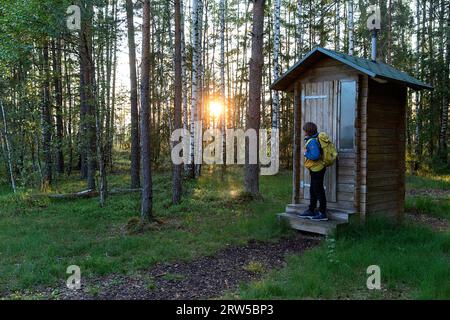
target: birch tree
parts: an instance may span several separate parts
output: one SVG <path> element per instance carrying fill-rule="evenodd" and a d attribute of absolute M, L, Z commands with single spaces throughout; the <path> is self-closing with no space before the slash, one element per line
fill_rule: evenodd
<path fill-rule="evenodd" d="M 199 96 L 199 72 L 200 74 L 199 66 L 201 57 L 200 46 L 201 42 L 200 37 L 200 20 L 202 15 L 199 11 L 202 0 L 193 0 L 192 5 L 192 18 L 191 35 L 192 57 L 192 65 L 191 88 L 191 111 L 190 144 L 191 174 L 192 178 L 195 178 L 196 174 L 195 155 L 199 150 L 196 141 L 196 122 L 198 118 Z"/>
<path fill-rule="evenodd" d="M 353 56 L 354 52 L 354 39 L 353 35 L 354 31 L 354 4 L 353 0 L 349 0 L 348 3 L 348 50 L 348 54 Z"/>
<path fill-rule="evenodd" d="M 302 57 L 303 53 L 304 40 L 303 29 L 303 5 L 302 0 L 297 0 L 297 25 L 296 29 L 297 47 L 297 58 L 299 59 Z"/>
<path fill-rule="evenodd" d="M 10 177 L 11 185 L 14 193 L 16 193 L 17 189 L 16 188 L 16 184 L 15 180 L 14 173 L 12 158 L 12 153 L 10 140 L 7 123 L 6 114 L 3 103 L 0 100 L 0 105 L 2 114 L 3 124 L 3 134 L 6 147 L 6 155 Z"/>
<path fill-rule="evenodd" d="M 278 91 L 274 91 L 272 94 L 272 125 L 271 148 L 271 157 L 272 167 L 278 160 L 279 153 L 276 149 L 278 145 L 277 141 L 279 140 L 280 116 L 280 97 Z M 275 0 L 274 5 L 274 35 L 273 58 L 273 80 L 275 81 L 279 78 L 280 74 L 279 60 L 280 44 L 280 22 L 281 0 Z"/>
<path fill-rule="evenodd" d="M 341 15 L 340 0 L 336 0 L 335 3 L 335 50 L 338 51 L 340 50 L 340 35 L 341 31 L 340 27 Z"/>
<path fill-rule="evenodd" d="M 225 22 L 226 0 L 220 0 L 220 4 L 219 8 L 220 14 L 220 67 L 221 89 L 221 97 L 223 110 L 221 116 L 222 154 L 223 165 L 222 166 L 222 179 L 225 173 L 226 165 L 226 130 L 227 106 L 225 94 L 226 94 L 225 69 L 225 29 L 226 27 Z"/>

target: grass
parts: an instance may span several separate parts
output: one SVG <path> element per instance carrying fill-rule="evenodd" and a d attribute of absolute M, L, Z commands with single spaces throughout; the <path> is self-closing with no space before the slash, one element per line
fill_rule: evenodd
<path fill-rule="evenodd" d="M 449 194 L 450 188 L 450 174 L 448 174 L 448 170 L 442 174 L 438 175 L 430 170 L 426 170 L 418 175 L 408 175 L 406 179 L 408 189 L 413 189 L 419 191 L 424 189 L 425 193 L 414 196 L 407 197 L 405 205 L 405 210 L 410 213 L 423 214 L 429 215 L 442 218 L 450 219 L 450 198 Z M 433 191 L 441 191 L 438 193 L 433 195 Z M 429 194 L 425 194 L 429 191 Z"/>
<path fill-rule="evenodd" d="M 293 256 L 289 258 L 287 266 L 280 271 L 271 273 L 262 281 L 243 285 L 237 297 L 247 299 L 308 299 L 312 298 L 331 299 L 450 299 L 450 283 L 447 278 L 450 271 L 450 229 L 446 232 L 437 232 L 426 226 L 422 226 L 407 222 L 399 226 L 387 220 L 370 218 L 365 227 L 355 224 L 350 225 L 337 239 L 329 238 L 319 247 L 301 256 Z M 450 196 L 439 198 L 421 195 L 413 197 L 407 197 L 405 207 L 407 212 L 450 219 Z M 424 175 L 406 177 L 408 189 L 450 190 L 450 175 L 437 176 L 429 173 Z M 381 272 L 382 290 L 369 290 L 366 285 L 368 277 L 367 268 L 372 265 L 380 266 Z"/>
<path fill-rule="evenodd" d="M 441 218 L 450 219 L 450 197 L 442 199 L 438 199 L 427 196 L 419 196 L 417 197 L 409 197 L 406 199 L 405 208 L 406 212 L 412 213 L 429 215 Z"/>
<path fill-rule="evenodd" d="M 69 265 L 77 265 L 81 267 L 83 277 L 100 276 L 113 273 L 134 275 L 137 271 L 150 268 L 157 263 L 192 259 L 214 253 L 230 244 L 243 245 L 251 239 L 274 241 L 292 233 L 277 223 L 275 217 L 290 200 L 291 186 L 291 174 L 286 172 L 274 177 L 261 177 L 261 197 L 252 200 L 242 191 L 242 171 L 235 169 L 221 181 L 220 174 L 205 166 L 203 177 L 197 181 L 185 181 L 183 202 L 175 206 L 171 204 L 171 174 L 158 172 L 154 178 L 155 216 L 165 222 L 161 227 L 143 232 L 133 232 L 139 211 L 139 194 L 129 194 L 110 197 L 105 208 L 100 208 L 97 199 L 62 201 L 31 197 L 37 191 L 24 189 L 14 196 L 6 186 L 0 187 L 0 295 L 12 293 L 11 298 L 41 298 L 32 291 L 44 286 L 57 286 L 66 282 L 66 270 Z M 237 297 L 254 299 L 361 298 L 391 298 L 450 299 L 450 284 L 447 279 L 450 269 L 450 231 L 440 232 L 410 223 L 399 226 L 379 219 L 369 219 L 367 226 L 353 224 L 336 239 L 328 238 L 318 247 L 302 255 L 289 257 L 286 268 L 267 274 L 262 281 L 243 285 Z M 419 196 L 407 199 L 406 206 L 407 211 L 450 219 L 450 199 Z M 449 176 L 408 176 L 408 188 L 449 190 Z M 56 193 L 80 191 L 85 188 L 85 183 L 75 177 L 58 181 L 51 191 Z M 367 268 L 377 264 L 381 269 L 382 290 L 371 291 L 366 288 Z M 130 182 L 127 174 L 109 175 L 109 186 L 113 188 L 126 187 Z M 265 274 L 264 266 L 254 260 L 243 268 L 250 272 Z M 183 280 L 179 275 L 168 274 L 167 279 L 175 281 Z M 150 291 L 155 288 L 154 279 L 148 279 L 146 285 Z M 97 286 L 88 289 L 93 294 L 99 294 Z"/>
<path fill-rule="evenodd" d="M 250 261 L 245 267 L 244 265 L 244 270 L 245 270 L 252 273 L 258 273 L 260 274 L 264 272 L 265 270 L 264 266 L 261 262 L 257 261 Z"/>
<path fill-rule="evenodd" d="M 450 283 L 447 278 L 450 271 L 450 233 L 437 233 L 428 228 L 408 224 L 399 226 L 386 221 L 371 219 L 365 227 L 353 225 L 335 241 L 327 241 L 320 247 L 310 251 L 302 256 L 291 256 L 286 267 L 280 271 L 271 273 L 265 280 L 243 286 L 238 297 L 246 299 L 361 299 L 408 299 L 412 298 L 423 299 L 450 299 Z M 367 268 L 372 265 L 378 265 L 381 269 L 382 290 L 368 290 L 366 284 L 368 277 Z"/>
<path fill-rule="evenodd" d="M 418 175 L 408 175 L 406 178 L 407 187 L 413 189 L 427 189 L 446 190 L 450 190 L 450 174 L 437 175 L 435 174 L 425 173 Z"/>
<path fill-rule="evenodd" d="M 175 281 L 175 282 L 184 280 L 186 278 L 185 276 L 180 274 L 176 274 L 168 273 L 163 276 L 163 280 L 164 279 L 168 281 Z"/>
<path fill-rule="evenodd" d="M 177 206 L 171 204 L 171 175 L 162 173 L 155 176 L 155 215 L 166 223 L 159 229 L 133 235 L 126 233 L 126 225 L 138 215 L 140 202 L 138 194 L 114 196 L 108 199 L 106 208 L 100 208 L 97 199 L 86 199 L 70 201 L 51 200 L 29 197 L 33 190 L 23 190 L 15 196 L 6 188 L 0 190 L 0 297 L 2 293 L 65 283 L 68 276 L 65 272 L 69 265 L 77 265 L 81 267 L 83 277 L 107 275 L 111 273 L 128 274 L 150 267 L 159 262 L 168 262 L 178 260 L 190 260 L 200 256 L 212 254 L 230 244 L 244 244 L 251 239 L 272 240 L 282 237 L 289 233 L 277 224 L 274 213 L 281 212 L 290 197 L 290 174 L 286 173 L 275 177 L 263 177 L 261 181 L 262 198 L 250 201 L 242 194 L 242 175 L 238 169 L 221 181 L 219 175 L 205 168 L 205 175 L 197 182 L 187 181 L 184 185 L 184 200 Z M 52 192 L 70 192 L 82 190 L 85 184 L 76 178 L 72 178 L 57 185 Z M 110 176 L 109 186 L 127 186 L 128 178 L 124 175 Z"/>

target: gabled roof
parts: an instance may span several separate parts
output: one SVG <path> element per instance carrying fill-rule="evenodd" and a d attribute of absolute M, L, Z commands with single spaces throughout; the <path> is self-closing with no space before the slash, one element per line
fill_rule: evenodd
<path fill-rule="evenodd" d="M 334 59 L 362 73 L 366 74 L 372 78 L 397 82 L 416 90 L 426 89 L 433 90 L 433 87 L 415 78 L 404 72 L 398 70 L 389 65 L 382 62 L 376 62 L 366 59 L 330 50 L 320 47 L 316 47 L 311 51 L 300 61 L 292 67 L 272 84 L 271 89 L 274 90 L 285 91 L 290 88 L 294 80 L 300 76 L 311 65 L 322 58 L 326 56 Z"/>

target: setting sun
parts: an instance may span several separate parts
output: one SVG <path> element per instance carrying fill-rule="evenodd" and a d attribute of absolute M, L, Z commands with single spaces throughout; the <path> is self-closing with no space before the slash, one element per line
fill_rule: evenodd
<path fill-rule="evenodd" d="M 219 118 L 223 111 L 223 105 L 221 102 L 217 101 L 210 101 L 209 106 L 209 110 L 211 115 L 215 118 Z"/>

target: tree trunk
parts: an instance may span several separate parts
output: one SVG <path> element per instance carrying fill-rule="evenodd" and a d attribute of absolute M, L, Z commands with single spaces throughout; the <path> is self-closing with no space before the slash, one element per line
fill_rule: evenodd
<path fill-rule="evenodd" d="M 421 143 L 421 107 L 421 103 L 420 99 L 421 95 L 420 92 L 415 91 L 415 153 L 414 170 L 417 171 L 420 166 L 422 150 Z M 421 70 L 421 46 L 425 44 L 421 40 L 421 34 L 420 23 L 421 25 L 420 16 L 420 0 L 416 0 L 416 20 L 417 24 L 416 37 L 416 78 L 423 80 L 421 76 L 422 75 Z"/>
<path fill-rule="evenodd" d="M 59 174 L 63 174 L 64 172 L 63 138 L 63 104 L 62 81 L 62 55 L 61 40 L 52 41 L 53 74 L 54 79 L 55 101 L 56 125 L 56 169 Z"/>
<path fill-rule="evenodd" d="M 279 153 L 276 149 L 277 145 L 277 140 L 279 139 L 280 119 L 280 97 L 278 91 L 274 91 L 272 95 L 272 124 L 271 147 L 271 162 L 273 167 L 279 160 Z M 275 0 L 274 17 L 274 36 L 273 59 L 273 80 L 275 81 L 279 78 L 280 74 L 279 60 L 280 44 L 280 22 L 281 0 Z"/>
<path fill-rule="evenodd" d="M 180 0 L 181 14 L 181 35 L 182 57 L 182 83 L 183 89 L 182 87 L 183 95 L 183 127 L 186 131 L 190 127 L 189 122 L 188 109 L 187 76 L 186 53 L 185 27 L 184 3 L 183 0 Z M 184 167 L 186 176 L 189 173 L 189 164 L 185 162 Z"/>
<path fill-rule="evenodd" d="M 247 110 L 247 124 L 246 129 L 255 129 L 257 134 L 259 133 L 260 123 L 261 93 L 262 83 L 262 70 L 264 61 L 263 56 L 263 43 L 264 21 L 264 10 L 265 0 L 253 0 L 253 20 L 252 43 L 252 50 L 250 62 L 249 79 L 250 79 L 249 88 L 249 107 Z M 258 143 L 256 159 L 257 159 L 257 164 L 250 164 L 250 147 L 248 142 L 246 142 L 245 163 L 245 191 L 253 195 L 259 194 L 259 173 L 260 169 L 259 164 L 259 143 Z"/>
<path fill-rule="evenodd" d="M 448 163 L 448 133 L 447 135 L 448 127 L 448 118 L 450 98 L 450 2 L 447 9 L 447 28 L 445 32 L 446 44 L 445 63 L 445 68 L 443 72 L 444 79 L 443 84 L 444 89 L 442 102 L 441 115 L 441 120 L 439 140 L 439 154 L 441 159 L 444 163 Z M 442 1 L 442 9 L 443 14 L 445 10 L 444 1 Z"/>
<path fill-rule="evenodd" d="M 201 174 L 202 163 L 203 145 L 202 135 L 203 129 L 203 118 L 204 96 L 203 92 L 204 84 L 204 80 L 205 53 L 208 51 L 202 49 L 205 47 L 206 41 L 205 44 L 202 42 L 206 40 L 206 33 L 204 37 L 203 32 L 208 29 L 203 27 L 204 0 L 198 0 L 198 45 L 197 49 L 198 55 L 198 62 L 197 69 L 198 67 L 197 78 L 197 96 L 196 119 L 200 127 L 199 126 L 198 132 L 195 137 L 197 146 L 196 146 L 198 157 L 197 163 L 195 166 L 195 178 L 199 178 Z M 207 19 L 207 10 L 206 13 L 206 21 Z"/>
<path fill-rule="evenodd" d="M 192 82 L 191 105 L 191 120 L 190 135 L 191 137 L 190 142 L 191 174 L 192 178 L 195 178 L 196 174 L 195 156 L 196 152 L 199 152 L 197 144 L 195 140 L 196 138 L 196 121 L 198 121 L 199 97 L 199 89 L 200 85 L 199 80 L 199 72 L 200 74 L 199 66 L 201 57 L 200 46 L 200 14 L 201 0 L 193 0 L 192 7 L 192 31 L 191 35 L 192 49 Z"/>
<path fill-rule="evenodd" d="M 392 64 L 392 0 L 389 0 L 388 3 L 388 9 L 387 7 L 388 15 L 388 28 L 387 33 L 388 31 L 387 40 L 388 44 L 387 45 L 387 60 L 386 58 L 387 64 Z"/>
<path fill-rule="evenodd" d="M 348 4 L 348 41 L 349 49 L 348 53 L 349 55 L 353 55 L 354 53 L 354 39 L 353 35 L 354 29 L 354 19 L 353 15 L 354 9 L 354 5 L 353 0 L 350 0 Z"/>
<path fill-rule="evenodd" d="M 225 0 L 220 0 L 220 48 L 220 65 L 221 87 L 221 92 L 222 106 L 223 108 L 221 116 L 221 120 L 222 152 L 222 160 L 223 160 L 221 176 L 223 180 L 226 172 L 226 132 L 227 126 L 226 122 L 227 116 L 227 106 L 225 94 L 226 94 L 225 71 L 225 31 L 226 27 L 225 22 L 225 17 L 226 5 Z"/>
<path fill-rule="evenodd" d="M 340 35 L 341 31 L 340 26 L 341 17 L 340 12 L 341 14 L 340 1 L 338 0 L 336 1 L 335 2 L 335 15 L 336 15 L 335 19 L 336 23 L 335 36 L 335 50 L 338 51 L 340 50 Z"/>
<path fill-rule="evenodd" d="M 43 149 L 45 165 L 45 171 L 43 183 L 43 188 L 50 186 L 52 183 L 52 169 L 53 169 L 51 148 L 52 132 L 52 117 L 51 112 L 50 89 L 49 50 L 49 44 L 47 40 L 45 40 L 43 51 L 43 65 L 44 81 L 42 91 L 42 96 L 41 117 L 42 127 Z"/>
<path fill-rule="evenodd" d="M 113 21 L 114 19 L 113 32 L 114 37 L 112 55 L 109 60 L 112 60 L 112 78 L 111 99 L 109 117 L 110 117 L 109 124 L 107 128 L 108 135 L 107 148 L 107 155 L 106 162 L 105 166 L 109 166 L 110 170 L 113 171 L 113 150 L 115 130 L 115 124 L 116 108 L 115 110 L 116 102 L 116 96 L 117 62 L 117 46 L 118 40 L 117 31 L 118 19 L 117 0 L 113 0 Z"/>
<path fill-rule="evenodd" d="M 2 102 L 0 100 L 0 105 L 2 114 L 3 122 L 3 132 L 6 148 L 6 155 L 10 177 L 11 185 L 14 193 L 16 193 L 16 185 L 15 181 L 13 165 L 12 160 L 12 155 L 11 146 L 8 129 L 6 115 L 6 113 Z"/>
<path fill-rule="evenodd" d="M 435 112 L 436 104 L 436 95 L 432 90 L 430 93 L 430 99 L 428 116 L 429 118 L 428 128 L 430 135 L 427 140 L 428 144 L 427 148 L 428 155 L 431 159 L 434 155 L 435 147 L 435 137 L 437 137 L 436 126 Z M 430 1 L 430 6 L 428 24 L 428 47 L 429 61 L 433 61 L 435 53 L 434 38 L 433 40 L 434 21 L 433 17 L 435 12 L 431 12 L 435 9 L 433 5 L 434 1 Z M 429 70 L 430 84 L 434 87 L 435 79 L 435 66 L 434 62 L 429 64 Z"/>
<path fill-rule="evenodd" d="M 136 59 L 136 52 L 133 10 L 133 0 L 126 0 L 127 21 L 128 29 L 129 62 L 130 66 L 130 76 L 131 94 L 130 98 L 131 106 L 131 188 L 140 188 L 140 168 L 139 123 L 138 105 L 137 84 Z"/>
<path fill-rule="evenodd" d="M 152 178 L 151 157 L 150 116 L 150 41 L 150 0 L 144 0 L 143 11 L 142 51 L 141 74 L 141 149 L 143 184 L 141 210 L 141 220 L 143 224 L 152 220 L 152 209 L 153 201 Z"/>
<path fill-rule="evenodd" d="M 297 46 L 298 47 L 297 52 L 297 59 L 301 58 L 303 54 L 304 39 L 303 34 L 303 7 L 302 0 L 298 0 L 297 3 L 297 26 L 296 30 Z"/>
<path fill-rule="evenodd" d="M 95 67 L 92 52 L 92 29 L 93 7 L 92 3 L 88 3 L 82 20 L 80 36 L 80 63 L 81 79 L 81 89 L 82 93 L 80 97 L 84 115 L 82 126 L 81 137 L 82 147 L 86 155 L 86 175 L 88 189 L 95 189 L 96 153 L 96 127 L 95 120 L 96 114 L 95 108 L 96 102 L 94 83 Z"/>
<path fill-rule="evenodd" d="M 68 61 L 66 53 L 64 53 L 64 67 L 66 86 L 66 103 L 68 103 L 67 117 L 68 115 L 67 124 L 68 145 L 69 151 L 69 159 L 67 167 L 66 165 L 67 171 L 67 175 L 71 175 L 72 168 L 73 162 L 73 141 L 72 132 L 73 124 L 72 120 L 73 112 L 72 93 L 71 84 L 71 79 L 69 75 L 68 65 Z"/>
<path fill-rule="evenodd" d="M 174 129 L 177 130 L 182 128 L 182 64 L 182 48 L 181 41 L 182 43 L 181 34 L 182 31 L 181 26 L 181 0 L 175 0 L 175 44 L 174 67 L 175 76 L 174 78 L 175 84 L 174 119 Z M 178 204 L 181 200 L 182 186 L 181 182 L 182 174 L 182 165 L 177 165 L 173 164 L 173 195 L 172 200 L 174 204 Z M 175 141 L 173 147 L 180 143 Z"/>

